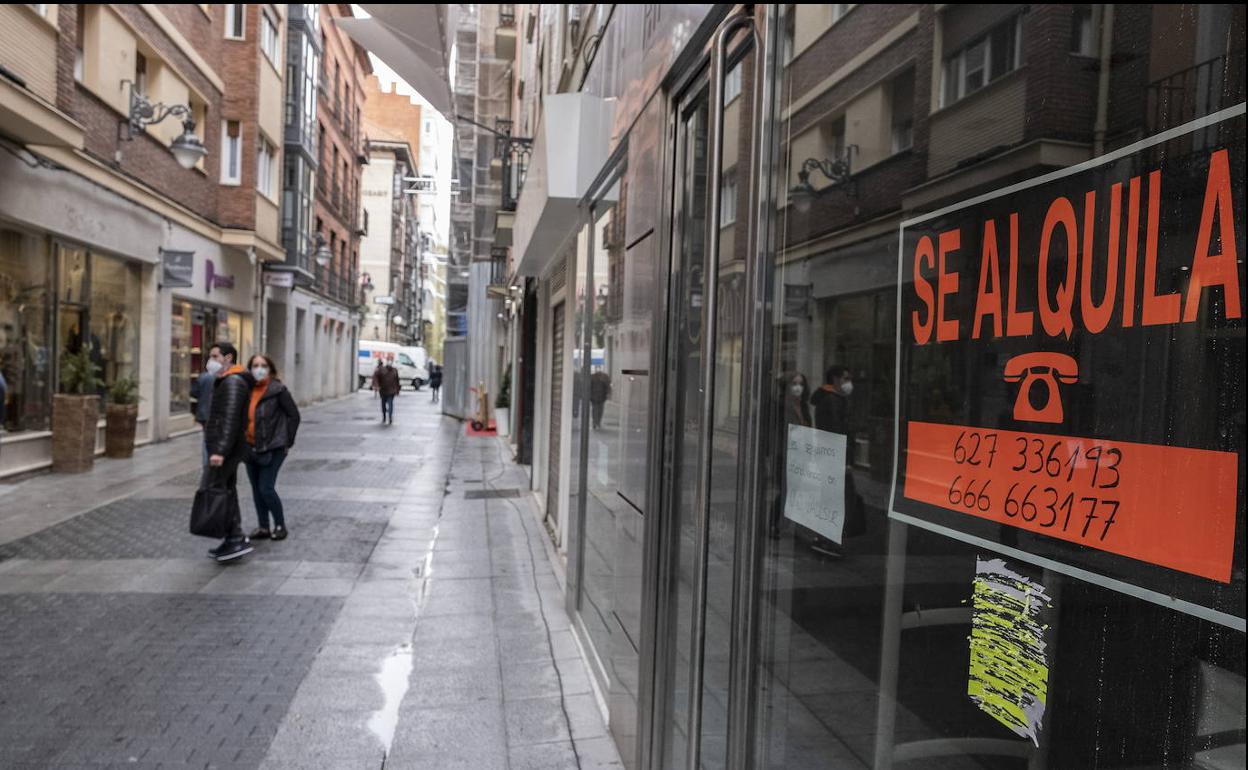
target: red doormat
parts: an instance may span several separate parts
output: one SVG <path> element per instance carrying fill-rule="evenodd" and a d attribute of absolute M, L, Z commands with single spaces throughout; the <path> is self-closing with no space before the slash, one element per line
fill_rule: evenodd
<path fill-rule="evenodd" d="M 478 430 L 474 430 L 472 421 L 466 421 L 466 436 L 476 436 L 480 437 L 485 436 L 492 436 L 497 435 L 496 432 L 495 421 L 491 420 L 487 428 L 479 431 Z"/>

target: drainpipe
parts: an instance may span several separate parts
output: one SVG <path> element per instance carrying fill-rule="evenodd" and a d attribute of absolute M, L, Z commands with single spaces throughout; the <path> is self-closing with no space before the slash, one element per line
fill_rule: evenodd
<path fill-rule="evenodd" d="M 1115 4 L 1103 4 L 1100 46 L 1100 58 L 1096 119 L 1094 131 L 1093 157 L 1098 157 L 1103 154 L 1108 122 L 1108 107 L 1110 80 L 1110 71 L 1112 59 L 1112 47 L 1114 12 Z"/>

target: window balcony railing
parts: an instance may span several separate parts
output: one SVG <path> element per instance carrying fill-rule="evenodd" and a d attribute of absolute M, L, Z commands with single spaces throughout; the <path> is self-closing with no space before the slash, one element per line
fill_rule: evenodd
<path fill-rule="evenodd" d="M 499 27 L 515 27 L 515 4 L 499 4 Z"/>
<path fill-rule="evenodd" d="M 1154 134 L 1216 112 L 1225 107 L 1243 101 L 1245 93 L 1244 71 L 1241 66 L 1237 68 L 1234 63 L 1243 61 L 1243 49 L 1199 63 L 1153 82 L 1148 86 L 1146 100 L 1150 134 Z"/>

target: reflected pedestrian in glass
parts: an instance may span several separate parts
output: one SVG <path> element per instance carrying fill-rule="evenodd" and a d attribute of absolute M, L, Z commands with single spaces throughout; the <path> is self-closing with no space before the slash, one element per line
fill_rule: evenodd
<path fill-rule="evenodd" d="M 257 354 L 250 359 L 248 368 L 255 381 L 250 398 L 246 438 L 249 450 L 245 463 L 252 490 L 259 526 L 251 534 L 252 539 L 282 540 L 288 537 L 283 506 L 276 489 L 277 476 L 289 450 L 293 448 L 301 417 L 297 406 L 289 391 L 277 377 L 276 367 L 267 355 Z M 270 517 L 273 527 L 270 531 Z"/>
<path fill-rule="evenodd" d="M 208 466 L 207 433 L 206 429 L 211 410 L 212 396 L 217 377 L 225 367 L 220 347 L 214 344 L 209 349 L 204 372 L 192 383 L 190 394 L 196 402 L 194 414 L 195 420 L 204 430 L 202 457 L 203 466 Z"/>
<path fill-rule="evenodd" d="M 779 383 L 783 415 L 775 441 L 776 450 L 776 466 L 773 471 L 777 480 L 777 498 L 774 503 L 772 512 L 770 532 L 773 539 L 779 537 L 783 516 L 784 503 L 787 491 L 786 481 L 787 467 L 787 449 L 789 426 L 794 425 L 811 428 L 812 423 L 809 402 L 810 393 L 807 377 L 801 373 L 796 373 L 792 377 L 783 379 Z"/>

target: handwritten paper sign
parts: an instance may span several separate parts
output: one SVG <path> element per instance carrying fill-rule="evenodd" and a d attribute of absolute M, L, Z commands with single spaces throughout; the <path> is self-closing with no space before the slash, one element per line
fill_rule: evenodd
<path fill-rule="evenodd" d="M 798 425 L 790 425 L 787 437 L 785 517 L 838 544 L 842 543 L 845 518 L 845 482 L 847 451 L 847 436 Z"/>

